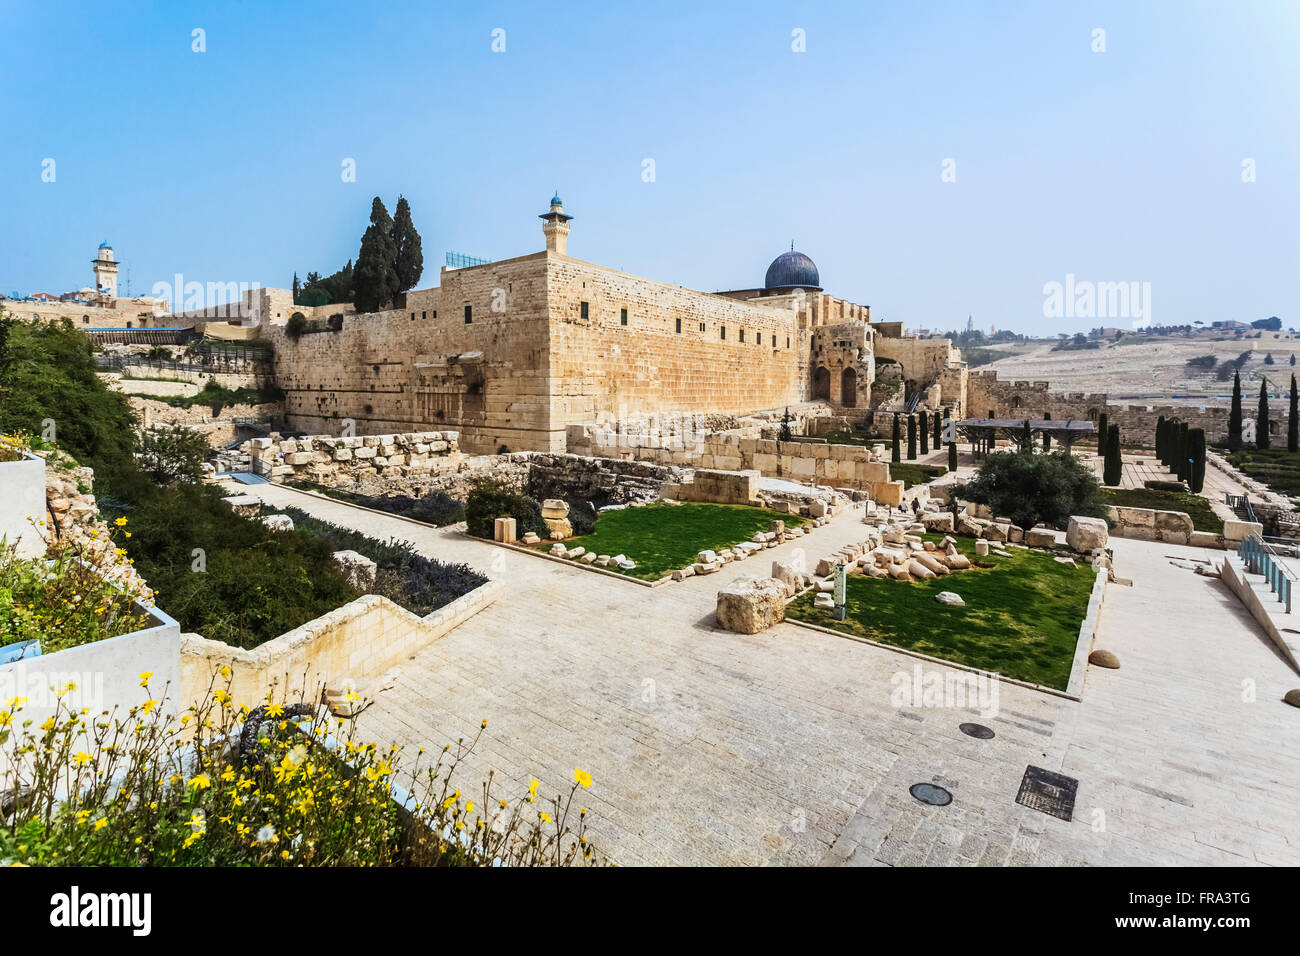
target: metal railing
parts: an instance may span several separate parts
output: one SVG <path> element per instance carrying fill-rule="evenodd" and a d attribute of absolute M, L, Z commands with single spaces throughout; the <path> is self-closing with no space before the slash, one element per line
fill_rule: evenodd
<path fill-rule="evenodd" d="M 1251 503 L 1247 495 L 1236 495 L 1229 492 L 1225 492 L 1225 502 L 1236 514 L 1243 515 L 1249 522 L 1257 522 Z"/>
<path fill-rule="evenodd" d="M 1297 579 L 1279 558 L 1273 548 L 1258 535 L 1253 533 L 1241 541 L 1239 554 L 1246 566 L 1248 572 L 1263 575 L 1280 602 L 1284 603 L 1286 613 L 1292 613 L 1292 585 Z"/>

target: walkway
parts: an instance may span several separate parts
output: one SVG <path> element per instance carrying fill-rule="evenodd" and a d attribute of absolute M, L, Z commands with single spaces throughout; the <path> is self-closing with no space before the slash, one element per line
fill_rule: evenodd
<path fill-rule="evenodd" d="M 272 485 L 239 489 L 381 537 L 405 537 L 432 557 L 467 562 L 510 583 L 510 594 L 414 657 L 357 722 L 362 738 L 434 750 L 491 722 L 480 747 L 457 776 L 462 789 L 475 794 L 489 769 L 513 793 L 537 775 L 544 793 L 567 792 L 574 766 L 591 772 L 592 841 L 620 864 L 1122 864 L 1249 863 L 1300 864 L 1300 713 L 1278 700 L 1296 679 L 1221 582 L 1170 565 L 1166 555 L 1205 558 L 1215 553 L 1131 540 L 1113 541 L 1119 572 L 1135 578 L 1134 588 L 1112 587 L 1102 614 L 1099 645 L 1114 649 L 1125 665 L 1118 671 L 1090 669 L 1082 704 L 1004 684 L 993 718 L 954 708 L 895 706 L 899 681 L 910 681 L 918 659 L 785 623 L 753 637 L 720 632 L 712 626 L 715 592 L 731 577 L 767 572 L 771 558 L 789 559 L 803 548 L 811 561 L 860 536 L 859 512 L 718 574 L 650 589 Z M 1081 784 L 1071 824 L 1014 803 L 1021 776 L 1029 764 L 1077 776 Z M 948 807 L 925 807 L 907 794 L 916 782 L 940 782 L 956 797 Z M 967 719 L 987 723 L 998 735 L 987 742 L 963 736 L 956 726 Z"/>

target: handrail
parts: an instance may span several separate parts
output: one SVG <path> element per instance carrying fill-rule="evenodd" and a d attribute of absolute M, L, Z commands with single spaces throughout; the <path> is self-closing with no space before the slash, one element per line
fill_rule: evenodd
<path fill-rule="evenodd" d="M 1292 613 L 1292 585 L 1298 580 L 1295 574 L 1280 560 L 1280 555 L 1259 535 L 1253 532 L 1241 541 L 1239 553 L 1249 572 L 1262 574 L 1268 582 L 1272 591 L 1278 595 L 1279 601 L 1285 604 L 1286 613 Z"/>

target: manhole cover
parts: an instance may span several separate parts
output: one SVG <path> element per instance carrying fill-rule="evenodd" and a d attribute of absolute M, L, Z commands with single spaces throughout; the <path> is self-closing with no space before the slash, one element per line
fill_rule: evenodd
<path fill-rule="evenodd" d="M 1066 821 L 1071 821 L 1079 780 L 1032 765 L 1027 767 L 1016 799 L 1017 803 L 1040 811 Z"/>
<path fill-rule="evenodd" d="M 914 798 L 921 802 L 935 806 L 945 806 L 951 803 L 952 795 L 947 789 L 930 783 L 920 783 L 910 787 L 909 791 Z"/>
<path fill-rule="evenodd" d="M 990 728 L 984 725 L 976 723 L 962 723 L 959 727 L 962 733 L 974 738 L 981 739 L 991 739 L 995 736 L 995 732 Z"/>

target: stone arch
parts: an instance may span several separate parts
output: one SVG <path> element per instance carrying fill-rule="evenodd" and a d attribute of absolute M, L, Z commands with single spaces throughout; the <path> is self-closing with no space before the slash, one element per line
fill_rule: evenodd
<path fill-rule="evenodd" d="M 857 371 L 851 366 L 846 366 L 841 373 L 841 402 L 844 406 L 853 407 L 857 405 Z"/>
<path fill-rule="evenodd" d="M 813 400 L 819 399 L 829 400 L 830 394 L 830 371 L 824 366 L 820 366 L 815 369 L 813 380 Z"/>
<path fill-rule="evenodd" d="M 1022 401 L 1020 395 L 1012 395 L 1009 402 L 1009 408 L 1016 409 L 1022 407 Z"/>
<path fill-rule="evenodd" d="M 1089 408 L 1087 413 L 1088 419 L 1094 423 L 1094 424 L 1099 422 L 1100 411 L 1096 408 Z"/>

